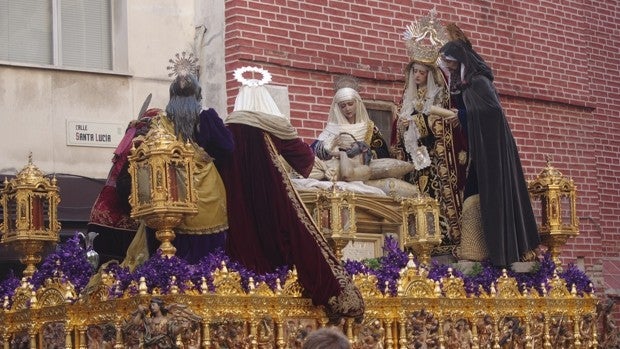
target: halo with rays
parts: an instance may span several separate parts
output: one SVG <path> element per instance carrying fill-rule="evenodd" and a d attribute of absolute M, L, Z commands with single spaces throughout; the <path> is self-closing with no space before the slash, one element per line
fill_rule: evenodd
<path fill-rule="evenodd" d="M 193 55 L 193 53 L 188 53 L 184 51 L 180 55 L 179 53 L 175 54 L 174 58 L 169 60 L 170 65 L 166 68 L 171 72 L 167 74 L 169 77 L 176 76 L 189 75 L 187 74 L 197 75 L 198 69 L 198 58 Z"/>

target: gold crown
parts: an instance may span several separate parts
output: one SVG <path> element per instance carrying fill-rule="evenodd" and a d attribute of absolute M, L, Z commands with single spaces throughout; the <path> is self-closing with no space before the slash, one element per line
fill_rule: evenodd
<path fill-rule="evenodd" d="M 435 17 L 438 12 L 433 8 L 428 15 L 423 17 L 407 26 L 403 35 L 406 43 L 406 47 L 411 61 L 413 61 L 425 64 L 435 65 L 439 55 L 439 50 L 443 44 L 449 41 L 448 34 L 445 29 Z"/>

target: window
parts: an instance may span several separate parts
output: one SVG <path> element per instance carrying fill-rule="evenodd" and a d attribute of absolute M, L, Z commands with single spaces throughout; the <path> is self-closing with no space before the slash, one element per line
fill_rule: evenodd
<path fill-rule="evenodd" d="M 122 59 L 121 55 L 126 56 L 126 23 L 116 18 L 125 18 L 125 0 L 0 0 L 0 60 L 18 63 L 48 65 L 72 69 L 126 70 L 126 57 Z M 117 43 L 116 52 L 114 38 L 124 32 L 125 39 Z"/>
<path fill-rule="evenodd" d="M 370 118 L 375 124 L 381 133 L 384 139 L 388 143 L 388 147 L 390 146 L 389 142 L 390 143 L 392 131 L 392 125 L 393 121 L 396 116 L 396 107 L 393 102 L 377 101 L 363 101 L 366 107 Z"/>

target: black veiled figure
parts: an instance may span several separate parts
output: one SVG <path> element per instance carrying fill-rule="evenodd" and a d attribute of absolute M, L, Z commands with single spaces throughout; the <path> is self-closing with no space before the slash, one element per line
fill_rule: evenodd
<path fill-rule="evenodd" d="M 461 63 L 455 66 L 451 74 L 456 75 L 451 88 L 460 90 L 467 117 L 467 130 L 470 158 L 465 190 L 465 196 L 479 194 L 483 234 L 492 264 L 499 266 L 507 266 L 519 260 L 528 252 L 539 246 L 540 240 L 516 144 L 493 84 L 493 73 L 480 55 L 475 52 L 468 41 L 454 40 L 445 44 L 440 50 L 444 60 Z"/>

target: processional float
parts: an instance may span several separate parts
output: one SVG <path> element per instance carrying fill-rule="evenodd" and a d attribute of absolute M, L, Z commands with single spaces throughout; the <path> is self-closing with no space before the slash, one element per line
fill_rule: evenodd
<path fill-rule="evenodd" d="M 118 348 L 149 347 L 148 322 L 140 322 L 139 310 L 154 302 L 164 305 L 168 311 L 165 316 L 175 330 L 163 333 L 181 348 L 247 347 L 252 348 L 297 348 L 309 332 L 328 323 L 324 310 L 304 297 L 294 269 L 275 280 L 247 277 L 243 271 L 231 269 L 224 259 L 203 276 L 190 278 L 173 273 L 179 265 L 173 249 L 167 247 L 173 236 L 172 230 L 184 214 L 194 214 L 191 155 L 185 145 L 171 137 L 154 120 L 154 127 L 130 157 L 132 177 L 146 179 L 134 184 L 132 195 L 133 213 L 158 230 L 162 253 L 152 258 L 166 279 L 155 286 L 143 276 L 131 279 L 129 272 L 117 267 L 100 270 L 97 283 L 92 287 L 77 288 L 68 271 L 59 266 L 37 289 L 33 285 L 32 270 L 36 261 L 26 249 L 28 269 L 10 292 L 5 291 L 0 314 L 0 341 L 4 348 L 32 347 L 94 348 L 101 347 Z M 379 264 L 388 262 L 397 255 L 406 257 L 394 273 L 367 271 L 353 274 L 354 281 L 362 293 L 366 304 L 364 320 L 360 323 L 347 318 L 341 326 L 355 348 L 404 348 L 425 345 L 430 348 L 495 348 L 514 347 L 547 348 L 567 346 L 595 348 L 599 342 L 595 310 L 597 301 L 590 284 L 585 288 L 557 269 L 550 271 L 540 285 L 519 284 L 515 275 L 509 271 L 498 272 L 487 284 L 472 285 L 471 279 L 454 268 L 429 263 L 429 249 L 438 242 L 437 207 L 431 198 L 392 198 L 401 220 L 400 239 Z M 2 194 L 3 212 L 2 243 L 18 241 L 20 245 L 39 244 L 40 234 L 26 233 L 27 229 L 38 231 L 45 226 L 47 230 L 58 229 L 55 212 L 59 197 L 53 181 L 33 180 L 43 175 L 30 163 L 14 182 L 6 182 Z M 314 211 L 317 222 L 338 252 L 347 241 L 355 241 L 357 198 L 362 196 L 331 188 L 315 194 Z M 562 181 L 559 172 L 548 165 L 530 185 L 532 198 L 542 198 L 541 223 L 563 227 L 575 223 L 573 206 L 574 188 Z M 554 206 L 557 196 L 568 198 L 569 214 Z M 564 241 L 565 233 L 554 242 L 556 254 Z M 555 255 L 541 264 L 544 268 L 560 256 Z M 416 253 L 407 253 L 397 249 L 402 245 Z M 574 237 L 577 228 L 574 224 L 568 231 Z"/>

